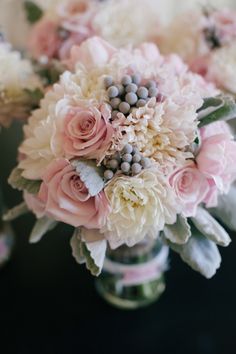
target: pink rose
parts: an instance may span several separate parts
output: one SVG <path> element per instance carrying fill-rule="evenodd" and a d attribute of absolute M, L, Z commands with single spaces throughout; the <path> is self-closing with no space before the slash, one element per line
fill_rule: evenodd
<path fill-rule="evenodd" d="M 196 161 L 199 169 L 208 179 L 212 179 L 220 192 L 223 193 L 227 193 L 229 190 L 231 184 L 236 177 L 236 142 L 233 141 L 233 137 L 226 123 L 215 123 L 206 127 L 201 130 L 202 139 L 202 143 L 201 148 L 197 156 Z"/>
<path fill-rule="evenodd" d="M 31 54 L 35 59 L 39 59 L 42 56 L 46 56 L 50 59 L 56 56 L 58 51 L 61 44 L 61 40 L 58 34 L 58 24 L 54 22 L 47 19 L 42 19 L 34 26 L 32 30 L 30 35 L 28 47 Z"/>
<path fill-rule="evenodd" d="M 89 229 L 100 228 L 105 224 L 107 216 L 110 210 L 109 204 L 104 192 L 103 191 L 94 197 L 89 194 L 88 190 L 80 178 L 74 167 L 65 159 L 55 159 L 48 167 L 43 176 L 43 181 L 37 196 L 26 196 L 26 201 L 28 205 L 38 216 L 47 215 L 54 219 L 76 227 L 83 226 Z"/>
<path fill-rule="evenodd" d="M 111 114 L 110 110 L 107 105 L 102 105 L 101 109 L 92 106 L 90 107 L 71 107 L 65 117 L 63 125 L 63 144 L 64 152 L 70 157 L 84 157 L 90 159 L 100 159 L 109 147 L 111 143 L 114 130 L 109 121 Z"/>
<path fill-rule="evenodd" d="M 183 207 L 182 213 L 187 217 L 195 216 L 198 205 L 205 199 L 205 198 L 209 190 L 209 185 L 207 179 L 199 171 L 194 163 L 190 163 L 184 167 L 174 172 L 174 173 L 170 178 L 170 184 L 173 188 L 178 198 L 180 203 Z"/>
<path fill-rule="evenodd" d="M 71 51 L 71 55 L 69 60 L 67 64 L 70 68 L 75 68 L 77 61 L 84 65 L 88 69 L 89 69 L 95 66 L 100 66 L 104 65 L 109 62 L 111 58 L 116 51 L 117 50 L 108 43 L 102 39 L 98 37 L 92 37 L 85 41 L 79 46 L 72 47 Z"/>

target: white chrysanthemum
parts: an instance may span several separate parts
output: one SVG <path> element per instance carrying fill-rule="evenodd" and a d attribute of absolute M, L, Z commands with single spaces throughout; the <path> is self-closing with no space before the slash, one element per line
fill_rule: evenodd
<path fill-rule="evenodd" d="M 11 50 L 11 46 L 6 43 L 0 42 L 0 124 L 7 125 L 9 124 L 12 118 L 25 118 L 30 104 L 30 98 L 25 90 L 33 90 L 42 87 L 38 77 L 34 74 L 32 66 L 28 60 L 22 59 L 20 53 Z"/>
<path fill-rule="evenodd" d="M 145 170 L 133 178 L 122 176 L 114 178 L 105 188 L 105 192 L 111 205 L 112 210 L 108 217 L 107 224 L 103 231 L 111 246 L 116 247 L 124 243 L 131 246 L 144 239 L 147 234 L 153 237 L 157 237 L 159 231 L 163 230 L 165 224 L 172 224 L 175 222 L 178 209 L 174 194 L 170 187 L 166 182 L 164 178 L 155 171 Z"/>
<path fill-rule="evenodd" d="M 236 95 L 236 69 L 235 71 L 236 65 L 236 42 L 232 42 L 232 44 L 221 48 L 216 51 L 212 52 L 209 62 L 209 65 L 207 77 L 210 80 L 214 81 L 217 85 L 219 87 L 224 90 L 228 91 Z"/>
<path fill-rule="evenodd" d="M 138 0 L 109 0 L 102 3 L 93 21 L 93 25 L 95 32 L 110 43 L 116 46 L 123 46 L 131 44 L 136 45 L 144 41 L 151 39 L 158 28 L 159 8 L 157 5 L 155 0 L 144 0 L 146 1 Z"/>

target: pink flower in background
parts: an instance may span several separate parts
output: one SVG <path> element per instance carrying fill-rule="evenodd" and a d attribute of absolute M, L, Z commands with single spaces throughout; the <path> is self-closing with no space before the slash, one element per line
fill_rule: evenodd
<path fill-rule="evenodd" d="M 226 8 L 218 11 L 214 11 L 210 17 L 212 26 L 216 26 L 215 27 L 220 38 L 224 42 L 229 42 L 234 38 L 236 38 L 236 12 L 231 10 Z"/>
<path fill-rule="evenodd" d="M 200 203 L 204 201 L 209 191 L 209 185 L 207 180 L 203 174 L 198 170 L 195 164 L 192 162 L 187 165 L 174 172 L 174 173 L 170 178 L 170 184 L 174 190 L 178 198 L 180 203 L 183 206 L 182 213 L 187 217 L 195 216 L 197 208 Z"/>
<path fill-rule="evenodd" d="M 229 190 L 231 184 L 236 177 L 236 142 L 232 140 L 234 139 L 226 123 L 222 122 L 220 123 L 211 124 L 201 130 L 202 139 L 202 143 L 200 151 L 196 159 L 197 164 L 199 169 L 208 179 L 212 179 L 220 192 L 223 193 L 227 193 Z"/>
<path fill-rule="evenodd" d="M 79 62 L 84 65 L 88 69 L 95 66 L 100 66 L 104 65 L 108 63 L 112 56 L 116 51 L 116 49 L 102 39 L 98 37 L 94 37 L 89 39 L 83 43 L 79 46 L 74 46 L 71 50 L 71 55 L 68 64 L 69 68 L 74 68 L 77 62 Z"/>
<path fill-rule="evenodd" d="M 114 130 L 109 121 L 111 114 L 110 110 L 107 105 L 104 104 L 100 110 L 94 106 L 88 107 L 71 107 L 65 117 L 62 129 L 63 131 L 63 148 L 65 153 L 70 157 L 83 157 L 91 159 L 100 159 L 111 144 Z"/>
<path fill-rule="evenodd" d="M 39 59 L 41 56 L 45 56 L 51 59 L 56 56 L 61 44 L 61 40 L 58 34 L 58 25 L 57 23 L 47 19 L 42 19 L 34 26 L 32 30 L 30 35 L 28 47 L 31 54 L 35 59 Z"/>
<path fill-rule="evenodd" d="M 83 226 L 89 229 L 100 228 L 105 225 L 106 218 L 110 210 L 109 203 L 103 191 L 94 197 L 89 194 L 88 190 L 80 178 L 74 167 L 65 159 L 55 159 L 48 167 L 43 176 L 43 181 L 37 196 L 26 196 L 26 202 L 28 201 L 34 212 L 39 212 L 43 204 L 44 206 L 44 213 L 58 221 L 66 223 L 75 227 Z M 34 202 L 32 198 L 37 198 Z"/>
<path fill-rule="evenodd" d="M 59 53 L 58 53 L 60 60 L 66 60 L 70 57 L 71 49 L 72 47 L 76 45 L 80 45 L 81 43 L 89 37 L 89 35 L 84 33 L 77 33 L 73 32 L 75 33 L 71 33 L 67 39 L 63 42 L 59 50 Z"/>

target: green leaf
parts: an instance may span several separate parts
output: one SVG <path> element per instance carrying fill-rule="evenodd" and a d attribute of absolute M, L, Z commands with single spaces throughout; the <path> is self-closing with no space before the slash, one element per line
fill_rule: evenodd
<path fill-rule="evenodd" d="M 197 114 L 198 113 L 209 108 L 214 107 L 218 107 L 222 106 L 223 100 L 221 96 L 215 96 L 217 97 L 212 97 L 204 98 L 203 103 L 203 105 L 197 110 Z"/>
<path fill-rule="evenodd" d="M 227 194 L 220 195 L 218 198 L 218 204 L 216 208 L 213 208 L 209 209 L 210 212 L 222 222 L 230 229 L 234 231 L 236 231 L 236 219 L 235 215 L 236 211 L 236 184 L 233 184 L 230 189 L 229 193 Z"/>
<path fill-rule="evenodd" d="M 30 235 L 29 243 L 37 243 L 47 232 L 51 230 L 56 226 L 58 222 L 45 216 L 37 220 Z"/>
<path fill-rule="evenodd" d="M 37 88 L 35 90 L 31 90 L 27 89 L 24 90 L 25 92 L 28 96 L 29 97 L 32 109 L 37 108 L 39 104 L 40 100 L 44 97 L 43 91 L 42 93 L 41 89 Z"/>
<path fill-rule="evenodd" d="M 15 168 L 11 173 L 8 180 L 9 184 L 15 189 L 22 191 L 26 191 L 31 194 L 37 194 L 40 188 L 41 182 L 40 180 L 29 180 L 23 177 L 22 174 L 23 170 L 18 168 Z"/>
<path fill-rule="evenodd" d="M 172 225 L 165 225 L 164 232 L 165 237 L 172 242 L 178 244 L 184 244 L 188 241 L 191 236 L 191 228 L 188 222 L 187 218 L 181 215 L 179 215 L 178 214 L 176 223 Z"/>
<path fill-rule="evenodd" d="M 221 262 L 221 257 L 217 247 L 215 243 L 205 237 L 193 226 L 191 227 L 192 235 L 186 244 L 182 245 L 178 245 L 171 242 L 167 240 L 167 244 L 171 247 L 170 248 L 179 254 L 183 261 L 187 263 L 194 270 L 199 272 L 208 279 L 215 275 L 216 271 L 220 266 Z"/>
<path fill-rule="evenodd" d="M 74 257 L 79 264 L 85 264 L 87 269 L 91 272 L 92 275 L 97 276 L 101 273 L 102 267 L 104 262 L 107 244 L 106 240 L 100 240 L 93 242 L 87 242 L 82 239 L 81 229 L 76 229 L 72 237 L 70 242 L 72 249 L 72 253 Z M 93 230 L 98 232 L 97 230 Z"/>
<path fill-rule="evenodd" d="M 104 187 L 104 180 L 103 180 L 101 168 L 97 167 L 95 162 L 90 160 L 77 160 L 72 162 L 72 165 L 75 166 L 76 170 L 79 174 L 81 181 L 84 182 L 84 183 L 88 190 L 91 196 L 96 196 Z"/>
<path fill-rule="evenodd" d="M 229 120 L 236 118 L 236 103 L 234 98 L 230 96 L 222 96 L 217 98 L 218 101 L 219 99 L 219 105 L 215 106 L 215 105 L 208 106 L 205 110 L 205 115 L 203 110 L 200 111 L 200 113 L 199 120 L 200 118 L 199 128 L 203 127 L 203 126 L 222 120 L 226 121 Z M 210 99 L 208 99 L 208 104 L 210 104 Z M 215 101 L 216 105 L 217 101 Z M 210 108 L 210 113 L 209 111 Z"/>
<path fill-rule="evenodd" d="M 28 22 L 32 24 L 40 20 L 40 19 L 43 15 L 43 12 L 41 8 L 32 1 L 28 0 L 24 1 L 24 6 Z"/>
<path fill-rule="evenodd" d="M 22 215 L 23 215 L 29 212 L 29 210 L 25 202 L 22 202 L 22 203 L 14 207 L 6 212 L 3 216 L 3 220 L 6 221 L 11 221 Z"/>
<path fill-rule="evenodd" d="M 203 208 L 199 207 L 198 207 L 196 216 L 191 218 L 192 221 L 195 226 L 203 235 L 217 244 L 225 247 L 229 245 L 231 241 L 231 240 L 228 234 L 222 226 L 212 217 L 208 211 Z"/>

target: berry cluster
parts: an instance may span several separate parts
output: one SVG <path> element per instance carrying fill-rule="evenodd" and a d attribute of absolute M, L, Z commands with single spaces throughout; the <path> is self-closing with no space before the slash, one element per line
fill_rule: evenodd
<path fill-rule="evenodd" d="M 139 174 L 141 170 L 150 167 L 150 160 L 142 156 L 138 149 L 129 144 L 127 144 L 120 153 L 116 152 L 104 165 L 105 166 L 104 177 L 105 180 L 111 180 L 115 173 L 119 171 L 124 174 L 133 176 Z"/>
<path fill-rule="evenodd" d="M 126 75 L 121 79 L 121 83 L 115 84 L 112 77 L 110 76 L 105 77 L 104 82 L 109 100 L 112 110 L 112 119 L 115 119 L 118 113 L 120 112 L 127 116 L 131 113 L 133 108 L 139 108 L 145 106 L 148 101 L 153 97 L 158 97 L 158 91 L 157 84 L 154 80 L 150 80 L 144 85 L 141 84 L 141 77 L 138 73 L 132 76 Z"/>

